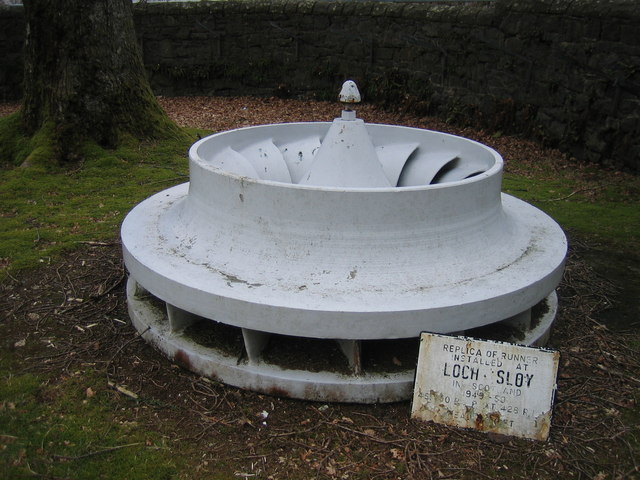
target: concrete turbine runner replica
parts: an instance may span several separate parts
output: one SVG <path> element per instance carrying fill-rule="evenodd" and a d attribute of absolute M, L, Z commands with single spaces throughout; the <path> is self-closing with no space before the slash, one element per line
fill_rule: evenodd
<path fill-rule="evenodd" d="M 349 107 L 332 123 L 290 123 L 243 128 L 211 135 L 196 142 L 189 152 L 190 182 L 159 192 L 136 206 L 125 219 L 121 232 L 125 264 L 130 273 L 127 289 L 129 312 L 136 330 L 169 358 L 200 374 L 239 387 L 272 394 L 313 400 L 371 403 L 411 399 L 420 332 L 460 334 L 537 346 L 546 342 L 558 307 L 555 289 L 562 276 L 567 242 L 561 228 L 542 211 L 501 191 L 503 160 L 496 151 L 472 140 L 423 129 L 364 123 Z M 356 84 L 345 84 L 340 97 L 347 108 L 360 99 Z"/>

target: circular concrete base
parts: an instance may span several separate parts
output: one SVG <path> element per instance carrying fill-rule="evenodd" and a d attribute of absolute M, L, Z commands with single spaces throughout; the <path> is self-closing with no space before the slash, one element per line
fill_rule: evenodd
<path fill-rule="evenodd" d="M 184 330 L 172 328 L 163 302 L 152 296 L 137 284 L 134 278 L 130 278 L 127 285 L 128 309 L 134 326 L 144 339 L 158 349 L 166 356 L 187 369 L 204 376 L 230 385 L 263 393 L 286 397 L 317 401 L 359 403 L 386 403 L 410 399 L 413 392 L 414 368 L 391 372 L 378 371 L 370 372 L 365 370 L 351 374 L 329 371 L 307 371 L 307 365 L 300 365 L 299 369 L 283 367 L 269 363 L 263 359 L 251 361 L 245 352 L 239 356 L 226 353 L 222 350 L 201 345 L 185 334 Z M 545 300 L 547 308 L 544 314 L 534 322 L 536 326 L 525 332 L 525 337 L 517 342 L 526 345 L 543 345 L 548 338 L 557 310 L 557 296 L 553 291 Z"/>

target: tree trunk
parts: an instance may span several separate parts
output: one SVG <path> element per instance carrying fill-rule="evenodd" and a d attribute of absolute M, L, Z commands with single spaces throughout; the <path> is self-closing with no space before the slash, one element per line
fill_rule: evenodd
<path fill-rule="evenodd" d="M 50 129 L 55 154 L 61 160 L 73 159 L 82 143 L 88 139 L 108 148 L 117 145 L 121 134 L 127 133 L 139 138 L 159 137 L 176 133 L 177 128 L 166 116 L 153 96 L 146 77 L 134 29 L 131 0 L 24 0 L 26 24 L 24 94 L 22 115 L 26 133 L 31 136 L 47 125 Z"/>

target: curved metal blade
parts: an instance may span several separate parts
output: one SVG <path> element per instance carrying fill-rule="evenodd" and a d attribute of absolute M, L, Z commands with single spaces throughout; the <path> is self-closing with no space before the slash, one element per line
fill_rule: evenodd
<path fill-rule="evenodd" d="M 397 186 L 403 168 L 409 158 L 415 151 L 418 147 L 419 143 L 415 142 L 413 143 L 391 144 L 382 145 L 375 147 L 376 153 L 381 164 L 384 172 L 392 186 Z"/>
<path fill-rule="evenodd" d="M 270 138 L 250 145 L 238 151 L 251 163 L 261 179 L 287 183 L 291 183 L 291 176 L 288 168 L 282 153 Z"/>
<path fill-rule="evenodd" d="M 424 152 L 417 150 L 408 160 L 403 168 L 398 181 L 398 186 L 420 186 L 430 184 L 441 169 L 450 162 L 458 158 L 459 153 L 455 151 L 438 151 Z"/>
<path fill-rule="evenodd" d="M 319 136 L 311 136 L 296 141 L 290 142 L 279 147 L 291 176 L 291 181 L 296 184 L 301 180 L 304 174 L 309 168 L 321 144 Z"/>
<path fill-rule="evenodd" d="M 467 163 L 462 159 L 458 159 L 458 161 L 448 170 L 438 174 L 436 179 L 435 177 L 431 183 L 444 183 L 457 181 L 465 179 L 485 171 L 486 169 L 474 162 Z"/>
<path fill-rule="evenodd" d="M 259 179 L 260 177 L 248 159 L 236 151 L 229 147 L 227 147 L 219 153 L 213 156 L 210 162 L 212 165 L 226 172 L 233 173 L 237 175 L 244 176 L 252 178 Z"/>

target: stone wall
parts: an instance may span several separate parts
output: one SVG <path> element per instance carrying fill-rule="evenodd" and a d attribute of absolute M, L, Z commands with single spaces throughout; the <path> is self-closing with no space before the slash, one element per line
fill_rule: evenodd
<path fill-rule="evenodd" d="M 406 2 L 339 0 L 229 0 L 212 2 L 175 4 L 142 4 L 135 6 L 135 18 L 146 64 L 155 93 L 167 95 L 270 95 L 333 99 L 342 81 L 350 77 L 357 81 L 366 99 L 443 117 L 455 123 L 464 123 L 533 137 L 560 148 L 582 160 L 640 171 L 640 4 L 635 0 L 567 0 L 444 2 Z M 2 82 L 1 91 L 13 91 Z"/>
<path fill-rule="evenodd" d="M 24 32 L 25 28 L 22 7 L 7 7 L 0 6 L 0 101 L 5 102 L 15 100 L 21 98 L 22 66 L 22 48 L 24 40 Z"/>

